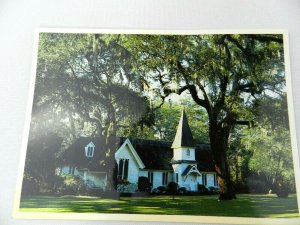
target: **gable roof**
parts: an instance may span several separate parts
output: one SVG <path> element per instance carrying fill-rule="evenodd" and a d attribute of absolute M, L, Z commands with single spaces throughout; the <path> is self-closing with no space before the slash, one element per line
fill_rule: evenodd
<path fill-rule="evenodd" d="M 184 176 L 185 176 L 189 174 L 194 172 L 195 173 L 200 174 L 200 173 L 197 168 L 196 166 L 188 165 L 187 167 L 182 174 Z"/>
<path fill-rule="evenodd" d="M 127 138 L 120 148 L 119 148 L 115 154 L 115 159 L 117 155 L 118 157 L 118 153 L 119 155 L 121 151 L 126 145 L 129 147 L 129 150 L 133 156 L 137 163 L 140 169 L 144 169 L 145 167 L 144 163 L 143 162 L 135 150 L 131 143 L 129 139 Z"/>
<path fill-rule="evenodd" d="M 186 114 L 184 109 L 183 108 L 181 116 L 177 129 L 174 141 L 173 140 L 172 148 L 187 147 L 195 147 L 195 144 L 190 127 L 189 126 Z"/>

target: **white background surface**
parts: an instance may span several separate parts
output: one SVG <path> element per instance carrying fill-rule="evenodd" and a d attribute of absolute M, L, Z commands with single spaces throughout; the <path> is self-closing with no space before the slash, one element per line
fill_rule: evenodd
<path fill-rule="evenodd" d="M 46 225 L 53 224 L 57 225 L 102 224 L 165 224 L 167 223 L 129 222 L 85 221 L 47 221 L 13 220 L 12 211 L 16 186 L 17 174 L 25 115 L 31 69 L 33 41 L 33 35 L 35 28 L 43 27 L 66 28 L 88 28 L 167 29 L 267 29 L 287 29 L 289 33 L 292 81 L 296 126 L 300 129 L 300 103 L 299 99 L 300 95 L 300 31 L 300 1 L 294 0 L 245 0 L 241 1 L 235 0 L 209 0 L 205 1 L 187 0 L 183 1 L 171 0 L 122 0 L 118 1 L 82 0 L 51 0 L 47 1 L 31 0 L 0 0 L 0 130 L 0 221 L 1 225 L 29 224 L 36 225 L 41 224 Z M 298 131 L 297 139 L 300 140 L 300 132 Z"/>

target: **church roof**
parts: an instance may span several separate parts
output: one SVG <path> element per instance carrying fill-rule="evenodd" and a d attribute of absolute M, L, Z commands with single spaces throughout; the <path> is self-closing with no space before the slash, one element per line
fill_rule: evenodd
<path fill-rule="evenodd" d="M 180 119 L 177 129 L 176 135 L 172 145 L 172 148 L 187 147 L 195 147 L 195 144 L 190 127 L 189 128 L 188 120 L 186 115 L 185 110 L 182 110 L 181 118 Z"/>
<path fill-rule="evenodd" d="M 170 148 L 171 144 L 170 142 L 163 141 L 149 140 L 133 138 L 129 138 L 129 139 L 136 151 L 139 156 L 143 162 L 145 166 L 145 169 L 152 170 L 172 170 L 172 168 L 171 163 L 170 163 L 173 156 L 173 150 Z"/>
<path fill-rule="evenodd" d="M 60 157 L 60 165 L 70 165 L 82 168 L 86 168 L 93 171 L 102 171 L 108 168 L 112 168 L 116 165 L 112 163 L 107 164 L 104 144 L 106 139 L 103 137 L 79 137 Z M 169 142 L 158 140 L 149 140 L 133 138 L 129 138 L 132 145 L 144 164 L 146 170 L 172 170 L 172 163 L 173 151 L 171 147 L 171 142 Z M 199 171 L 214 171 L 214 167 L 210 147 L 208 144 L 196 144 L 195 147 L 195 162 Z M 95 146 L 94 157 L 87 158 L 84 151 L 84 147 L 90 143 L 91 141 Z M 124 143 L 127 138 L 116 138 L 116 151 Z"/>

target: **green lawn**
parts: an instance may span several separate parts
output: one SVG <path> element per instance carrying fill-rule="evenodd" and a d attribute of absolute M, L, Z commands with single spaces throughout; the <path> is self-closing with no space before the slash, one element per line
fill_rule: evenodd
<path fill-rule="evenodd" d="M 266 195 L 240 194 L 236 200 L 217 202 L 217 196 L 176 196 L 176 200 L 172 200 L 171 196 L 128 197 L 117 200 L 105 199 L 97 197 L 77 196 L 65 196 L 59 197 L 41 196 L 23 197 L 21 201 L 20 212 L 74 212 L 83 213 L 87 212 L 92 213 L 113 213 L 142 214 L 179 215 L 223 216 L 248 217 L 281 218 L 299 217 L 296 195 L 292 195 L 288 198 L 278 198 L 274 195 Z"/>

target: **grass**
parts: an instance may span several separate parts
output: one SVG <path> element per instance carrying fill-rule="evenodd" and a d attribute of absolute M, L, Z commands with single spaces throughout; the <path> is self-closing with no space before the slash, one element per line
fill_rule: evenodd
<path fill-rule="evenodd" d="M 190 215 L 213 216 L 248 217 L 275 218 L 286 218 L 299 217 L 296 195 L 292 195 L 288 198 L 278 198 L 274 195 L 266 195 L 240 194 L 236 200 L 217 202 L 217 196 L 176 196 L 174 201 L 171 196 L 126 197 L 118 199 L 120 200 L 104 199 L 99 197 L 77 196 L 64 196 L 60 197 L 46 196 L 26 196 L 21 199 L 20 208 L 20 212 L 60 212 L 64 213 L 68 212 L 87 213 L 114 213 L 137 214 L 149 214 L 172 215 Z"/>

